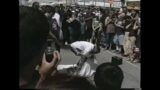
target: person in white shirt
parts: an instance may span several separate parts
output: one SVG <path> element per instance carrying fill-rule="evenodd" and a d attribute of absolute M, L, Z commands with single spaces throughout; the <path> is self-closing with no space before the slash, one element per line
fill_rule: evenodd
<path fill-rule="evenodd" d="M 52 19 L 56 19 L 57 22 L 59 27 L 61 27 L 60 17 L 59 13 L 55 12 L 53 16 L 52 15 Z"/>
<path fill-rule="evenodd" d="M 61 28 L 60 16 L 57 9 L 59 8 L 55 8 L 55 12 L 53 16 L 52 15 L 52 19 L 56 19 L 57 22 L 59 27 Z"/>
<path fill-rule="evenodd" d="M 78 56 L 81 56 L 81 58 L 77 64 L 77 70 L 76 74 L 79 74 L 77 75 L 82 76 L 87 77 L 92 76 L 95 71 L 95 68 L 97 64 L 97 61 L 95 59 L 94 54 L 98 53 L 97 52 L 97 47 L 93 44 L 89 42 L 83 41 L 75 41 L 77 42 L 73 42 L 71 45 L 70 43 L 71 51 L 73 51 L 74 54 Z"/>
<path fill-rule="evenodd" d="M 83 56 L 87 57 L 89 55 L 93 52 L 95 52 L 96 46 L 93 46 L 95 45 L 91 43 L 86 41 L 77 41 L 70 44 L 71 49 L 74 53 L 74 54 L 79 56 Z"/>

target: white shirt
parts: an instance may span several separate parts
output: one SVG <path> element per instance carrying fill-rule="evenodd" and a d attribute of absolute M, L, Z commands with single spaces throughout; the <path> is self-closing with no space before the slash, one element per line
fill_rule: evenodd
<path fill-rule="evenodd" d="M 61 27 L 60 20 L 60 15 L 59 14 L 55 12 L 55 13 L 52 18 L 52 19 L 56 19 L 57 22 L 59 27 Z"/>
<path fill-rule="evenodd" d="M 94 46 L 95 45 L 89 42 L 83 41 L 75 41 L 77 42 L 73 42 L 70 46 L 73 48 L 81 50 L 81 52 L 78 52 L 82 55 L 87 56 L 92 49 L 93 51 Z"/>
<path fill-rule="evenodd" d="M 105 21 L 105 25 L 107 25 L 108 21 L 110 18 L 108 17 L 106 17 Z"/>

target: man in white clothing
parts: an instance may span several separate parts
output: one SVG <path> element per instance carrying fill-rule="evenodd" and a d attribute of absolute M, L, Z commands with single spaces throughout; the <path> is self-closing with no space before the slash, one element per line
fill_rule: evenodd
<path fill-rule="evenodd" d="M 75 55 L 80 56 L 81 56 L 81 58 L 77 64 L 77 69 L 76 74 L 80 75 L 81 76 L 87 77 L 92 76 L 95 71 L 94 68 L 97 64 L 97 61 L 95 59 L 94 54 L 98 53 L 97 52 L 97 46 L 96 46 L 93 44 L 89 42 L 83 41 L 75 41 L 77 42 L 72 42 L 74 43 L 70 44 L 71 50 Z"/>
<path fill-rule="evenodd" d="M 58 8 L 55 8 L 55 12 L 52 17 L 52 19 L 56 19 L 57 22 L 59 27 L 61 27 L 60 16 L 58 12 Z"/>
<path fill-rule="evenodd" d="M 60 20 L 60 16 L 56 11 L 54 15 L 53 15 L 52 19 L 56 19 L 57 22 L 59 27 L 61 27 Z"/>
<path fill-rule="evenodd" d="M 71 49 L 74 53 L 75 55 L 80 56 L 88 57 L 89 56 L 92 54 L 96 53 L 97 49 L 96 51 L 97 47 L 95 45 L 89 42 L 85 41 L 77 41 L 70 44 Z"/>

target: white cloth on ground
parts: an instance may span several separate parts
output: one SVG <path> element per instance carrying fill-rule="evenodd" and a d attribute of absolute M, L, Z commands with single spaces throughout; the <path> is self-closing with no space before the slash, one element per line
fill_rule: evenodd
<path fill-rule="evenodd" d="M 92 76 L 96 71 L 96 69 L 98 65 L 96 59 L 92 60 L 94 59 L 90 59 L 86 61 L 83 65 L 79 73 L 79 76 L 88 77 Z"/>

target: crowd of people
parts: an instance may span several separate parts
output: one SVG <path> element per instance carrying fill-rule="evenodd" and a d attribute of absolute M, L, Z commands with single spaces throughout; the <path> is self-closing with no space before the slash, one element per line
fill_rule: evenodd
<path fill-rule="evenodd" d="M 92 7 L 87 7 L 73 6 L 75 7 L 68 6 L 64 7 L 62 4 L 58 6 L 47 6 L 49 5 L 39 7 L 38 8 L 36 4 L 33 4 L 33 7 L 39 9 L 48 19 L 51 25 L 50 24 L 50 29 L 52 33 L 54 33 L 58 41 L 61 41 L 64 46 L 67 42 L 69 44 L 76 41 L 86 41 L 91 42 L 99 47 L 105 48 L 107 50 L 115 50 L 115 53 L 122 54 L 124 57 L 128 57 L 128 60 L 132 62 L 139 62 L 140 60 L 140 32 L 141 34 L 140 26 L 141 28 L 140 11 L 138 10 L 131 10 L 124 7 L 120 9 L 106 9 L 98 7 L 90 6 Z"/>
<path fill-rule="evenodd" d="M 92 47 L 95 49 L 96 46 L 96 53 L 100 52 L 101 48 L 108 50 L 115 50 L 115 53 L 120 54 L 128 58 L 129 61 L 134 62 L 140 62 L 140 32 L 141 34 L 140 25 L 140 11 L 136 10 L 128 10 L 125 6 L 121 9 L 106 9 L 98 7 L 90 6 L 92 7 L 68 6 L 64 7 L 62 4 L 54 6 L 44 5 L 46 6 L 40 6 L 38 2 L 34 2 L 32 7 L 22 6 L 18 7 L 20 8 L 20 87 L 28 87 L 28 84 L 31 84 L 35 87 L 38 87 L 44 79 L 48 78 L 48 75 L 53 74 L 53 71 L 57 72 L 56 68 L 60 61 L 60 50 L 63 46 L 71 44 L 73 47 L 73 43 L 79 41 L 85 42 L 90 42 Z M 96 85 L 96 89 L 101 90 L 120 90 L 123 79 L 123 72 L 118 66 L 111 63 L 104 63 L 99 65 L 97 69 L 94 77 L 94 81 Z M 50 39 L 54 40 L 57 51 L 53 53 L 53 59 L 49 64 L 46 60 L 44 52 L 46 45 L 46 39 Z M 65 85 L 70 82 L 63 81 L 71 76 L 64 76 L 58 73 L 54 75 L 54 86 L 58 88 L 62 87 L 57 85 L 57 83 L 63 83 Z M 35 68 L 39 62 L 41 64 L 38 70 L 39 76 L 35 78 L 40 77 L 38 84 L 33 84 L 38 80 L 33 79 L 33 74 L 35 74 Z M 93 88 L 90 90 L 94 90 L 93 87 L 95 86 L 90 86 Z M 86 90 L 83 86 L 82 90 Z M 74 80 L 77 79 L 77 77 L 74 77 Z M 71 84 L 67 84 L 67 86 L 62 86 L 66 87 Z M 75 54 L 81 54 L 76 52 Z M 113 83 L 107 83 L 111 81 Z M 86 87 L 89 89 L 89 86 Z M 112 73 L 109 71 L 113 71 Z M 73 80 L 68 80 L 71 81 Z"/>

